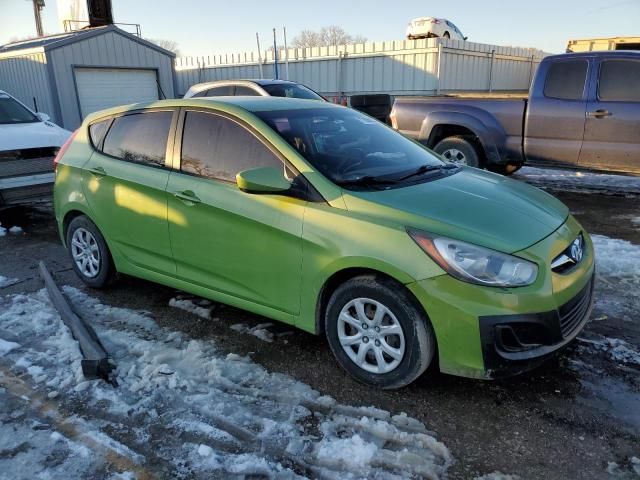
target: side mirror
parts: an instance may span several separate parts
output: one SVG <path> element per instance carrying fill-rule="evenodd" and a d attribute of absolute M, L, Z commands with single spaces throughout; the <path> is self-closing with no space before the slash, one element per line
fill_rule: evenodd
<path fill-rule="evenodd" d="M 50 116 L 48 114 L 40 112 L 36 113 L 37 118 L 41 120 L 43 122 L 49 121 L 50 120 Z"/>
<path fill-rule="evenodd" d="M 239 189 L 248 193 L 280 193 L 288 191 L 291 187 L 291 184 L 285 177 L 282 169 L 271 167 L 262 167 L 246 170 L 241 172 L 236 175 L 236 182 Z"/>

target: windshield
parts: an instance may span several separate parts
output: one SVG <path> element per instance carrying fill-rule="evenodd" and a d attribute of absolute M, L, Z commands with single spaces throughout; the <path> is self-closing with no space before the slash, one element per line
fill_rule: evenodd
<path fill-rule="evenodd" d="M 411 174 L 419 169 L 428 170 L 444 167 L 445 163 L 431 152 L 376 120 L 355 110 L 344 108 L 308 109 L 256 112 L 258 116 L 290 144 L 314 167 L 336 184 L 345 186 L 364 179 L 370 180 L 357 188 L 365 188 L 374 181 L 405 182 L 419 180 L 419 175 Z"/>
<path fill-rule="evenodd" d="M 270 96 L 295 98 L 317 100 L 325 100 L 321 96 L 305 86 L 297 84 L 281 83 L 276 83 L 272 84 L 260 85 Z"/>
<path fill-rule="evenodd" d="M 0 94 L 0 124 L 6 124 L 29 123 L 41 121 L 39 119 L 21 104 L 11 97 L 5 94 Z"/>

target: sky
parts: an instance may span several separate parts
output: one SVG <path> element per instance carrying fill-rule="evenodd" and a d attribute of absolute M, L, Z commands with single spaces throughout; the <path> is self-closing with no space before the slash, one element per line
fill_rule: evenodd
<path fill-rule="evenodd" d="M 177 42 L 182 55 L 209 55 L 250 51 L 255 49 L 255 33 L 259 32 L 264 50 L 273 40 L 273 27 L 278 28 L 278 43 L 282 44 L 282 27 L 286 25 L 289 42 L 301 29 L 317 29 L 329 25 L 341 25 L 348 33 L 363 35 L 370 41 L 398 40 L 404 38 L 407 23 L 416 16 L 432 16 L 446 18 L 454 22 L 471 41 L 506 46 L 532 47 L 553 53 L 563 52 L 569 39 L 615 36 L 640 36 L 640 0 L 512 0 L 508 2 L 493 0 L 467 0 L 428 2 L 421 0 L 325 0 L 316 2 L 284 0 L 279 1 L 247 0 L 236 2 L 214 0 L 112 0 L 115 22 L 140 23 L 144 37 L 172 40 Z M 36 34 L 31 0 L 0 0 L 0 44 Z M 45 0 L 46 5 L 43 11 L 45 33 L 58 33 L 56 0 Z"/>

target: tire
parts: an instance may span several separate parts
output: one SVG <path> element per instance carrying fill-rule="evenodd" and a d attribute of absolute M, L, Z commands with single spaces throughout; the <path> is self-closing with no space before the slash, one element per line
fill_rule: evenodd
<path fill-rule="evenodd" d="M 446 159 L 453 162 L 477 168 L 483 168 L 478 151 L 477 150 L 473 143 L 472 143 L 463 136 L 452 136 L 442 140 L 432 149 L 437 153 L 441 155 Z"/>
<path fill-rule="evenodd" d="M 421 375 L 431 363 L 437 347 L 432 327 L 427 317 L 404 286 L 392 280 L 374 275 L 354 277 L 338 287 L 332 295 L 328 303 L 325 314 L 325 331 L 330 347 L 340 366 L 361 383 L 384 389 L 395 389 L 408 385 Z M 361 312 L 367 317 L 363 322 L 358 321 L 358 305 L 361 301 L 363 308 Z M 400 333 L 392 333 L 385 335 L 375 330 L 377 328 Z M 365 348 L 362 363 L 358 363 L 360 348 Z M 341 321 L 345 312 L 350 316 L 350 322 Z M 377 323 L 375 312 L 380 312 L 382 319 Z M 355 337 L 347 341 L 341 342 L 341 338 Z M 394 357 L 383 351 L 394 351 Z M 356 339 L 360 339 L 351 345 L 345 345 Z"/>
<path fill-rule="evenodd" d="M 87 286 L 99 289 L 104 288 L 112 284 L 116 278 L 116 271 L 110 251 L 100 231 L 88 217 L 81 215 L 71 220 L 66 233 L 66 245 L 75 272 Z M 86 261 L 83 268 L 83 259 L 74 256 L 84 255 Z"/>

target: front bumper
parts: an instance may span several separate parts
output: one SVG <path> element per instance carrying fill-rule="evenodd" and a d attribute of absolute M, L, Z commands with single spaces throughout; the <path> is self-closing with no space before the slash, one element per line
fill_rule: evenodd
<path fill-rule="evenodd" d="M 557 309 L 542 313 L 487 316 L 479 318 L 482 353 L 487 378 L 495 378 L 516 375 L 534 368 L 556 354 L 569 344 L 582 330 L 589 318 L 593 307 L 593 292 L 594 278 L 592 277 L 585 287 L 571 300 Z"/>
<path fill-rule="evenodd" d="M 511 288 L 498 288 L 478 286 L 457 280 L 447 274 L 413 283 L 407 286 L 422 304 L 433 326 L 438 345 L 439 368 L 443 372 L 472 378 L 493 378 L 516 374 L 532 369 L 563 348 L 577 336 L 588 320 L 592 309 L 595 262 L 592 243 L 577 221 L 571 216 L 560 228 L 538 243 L 515 254 L 539 264 L 539 276 L 535 283 L 527 287 Z M 552 272 L 549 266 L 552 260 L 570 244 L 582 231 L 586 246 L 584 259 L 574 268 L 561 274 Z"/>

